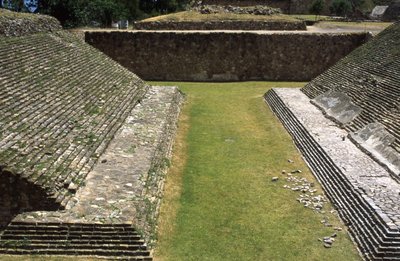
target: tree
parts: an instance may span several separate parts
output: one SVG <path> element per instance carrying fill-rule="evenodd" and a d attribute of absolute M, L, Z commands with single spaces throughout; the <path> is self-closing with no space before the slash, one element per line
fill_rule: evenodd
<path fill-rule="evenodd" d="M 350 11 L 353 8 L 348 0 L 335 0 L 331 3 L 333 4 L 330 7 L 330 11 L 335 14 L 339 16 L 347 16 L 347 15 Z"/>
<path fill-rule="evenodd" d="M 315 20 L 317 20 L 318 14 L 319 16 L 324 8 L 325 4 L 324 0 L 314 0 L 314 1 L 311 6 L 309 11 L 310 11 L 311 14 L 315 14 L 316 15 Z"/>
<path fill-rule="evenodd" d="M 122 20 L 120 19 L 135 20 L 145 16 L 162 14 L 172 12 L 183 9 L 189 1 L 187 0 L 40 0 L 39 5 L 39 12 L 51 15 L 57 18 L 64 27 L 72 27 L 89 25 L 93 22 L 97 22 L 104 26 L 109 26 L 112 20 Z M 22 0 L 14 0 L 19 1 L 22 3 Z"/>
<path fill-rule="evenodd" d="M 350 0 L 351 8 L 352 8 L 352 12 L 355 13 L 356 11 L 360 11 L 361 7 L 364 5 L 365 1 L 366 0 Z"/>

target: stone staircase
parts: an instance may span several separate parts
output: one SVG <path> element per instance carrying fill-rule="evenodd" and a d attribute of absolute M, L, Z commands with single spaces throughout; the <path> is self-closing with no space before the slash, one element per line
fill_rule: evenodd
<path fill-rule="evenodd" d="M 274 90 L 270 90 L 265 96 L 265 100 L 272 110 L 281 121 L 293 138 L 296 145 L 301 152 L 307 163 L 317 178 L 323 186 L 327 195 L 336 207 L 340 215 L 348 227 L 353 239 L 357 244 L 361 253 L 366 260 L 400 260 L 400 231 L 380 210 L 373 201 L 355 187 L 335 164 L 317 142 L 304 127 L 292 112 L 286 106 Z"/>
<path fill-rule="evenodd" d="M 390 145 L 400 154 L 400 108 L 399 103 L 400 83 L 400 22 L 396 22 L 361 47 L 355 50 L 350 54 L 306 85 L 302 90 L 310 99 L 312 99 L 330 90 L 343 93 L 349 96 L 354 104 L 360 107 L 362 111 L 359 116 L 344 127 L 349 131 L 357 131 L 361 129 L 369 123 L 378 122 L 384 125 L 386 130 L 397 139 Z"/>
<path fill-rule="evenodd" d="M 100 224 L 36 223 L 32 223 L 12 222 L 0 235 L 0 254 L 19 255 L 55 255 L 78 256 L 86 256 L 111 259 L 138 260 L 144 260 L 148 261 L 152 260 L 150 253 L 141 237 L 131 225 L 127 224 L 116 224 L 110 225 Z"/>
<path fill-rule="evenodd" d="M 0 260 L 2 254 L 13 255 L 47 255 L 89 257 L 130 260 L 152 260 L 150 247 L 155 239 L 159 206 L 162 196 L 164 178 L 168 167 L 181 104 L 183 97 L 177 87 L 151 87 L 134 74 L 75 36 L 63 30 L 55 18 L 38 15 L 19 15 L 11 13 L 4 15 L 0 9 L 0 67 L 2 72 L 0 80 Z M 11 32 L 5 31 L 1 28 L 10 28 Z M 30 23 L 32 28 L 26 27 Z"/>

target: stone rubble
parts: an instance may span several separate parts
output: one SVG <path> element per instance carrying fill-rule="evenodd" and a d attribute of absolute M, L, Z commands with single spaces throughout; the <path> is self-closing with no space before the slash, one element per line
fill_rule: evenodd
<path fill-rule="evenodd" d="M 280 14 L 283 12 L 278 8 L 273 8 L 268 6 L 260 5 L 245 7 L 233 6 L 229 5 L 225 6 L 217 5 L 201 5 L 193 8 L 192 10 L 196 11 L 202 14 L 207 14 L 226 13 L 239 14 L 262 15 L 269 15 Z"/>

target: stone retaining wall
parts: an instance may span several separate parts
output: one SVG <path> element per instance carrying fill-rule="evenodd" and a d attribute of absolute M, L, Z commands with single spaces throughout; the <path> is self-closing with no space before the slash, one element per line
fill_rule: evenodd
<path fill-rule="evenodd" d="M 366 42 L 371 36 L 367 33 L 339 34 L 285 33 L 241 32 L 136 32 L 113 32 L 98 31 L 94 32 L 86 32 L 85 38 L 87 42 L 105 53 L 121 64 L 137 74 L 145 80 L 205 81 L 235 81 L 256 80 L 307 81 L 319 75 L 355 48 Z"/>
<path fill-rule="evenodd" d="M 300 21 L 235 21 L 220 21 L 198 22 L 185 22 L 157 21 L 155 22 L 139 22 L 134 24 L 132 28 L 139 30 L 306 30 L 306 26 L 304 22 Z"/>

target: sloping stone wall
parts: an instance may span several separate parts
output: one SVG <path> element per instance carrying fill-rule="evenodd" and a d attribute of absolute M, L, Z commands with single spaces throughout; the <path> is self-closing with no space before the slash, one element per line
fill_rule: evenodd
<path fill-rule="evenodd" d="M 370 123 L 378 122 L 384 125 L 388 132 L 395 137 L 395 141 L 390 145 L 398 152 L 400 152 L 400 108 L 399 104 L 400 94 L 400 47 L 400 23 L 396 23 L 381 33 L 363 47 L 356 50 L 327 71 L 316 78 L 308 84 L 302 89 L 305 94 L 312 99 L 326 92 L 331 91 L 342 92 L 349 96 L 354 104 L 362 109 L 361 113 L 353 120 L 345 126 L 348 131 L 358 131 Z"/>
<path fill-rule="evenodd" d="M 148 86 L 135 75 L 92 47 L 67 32 L 59 31 L 49 33 L 31 34 L 19 37 L 0 37 L 0 68 L 2 73 L 0 81 L 0 167 L 6 168 L 14 175 L 22 177 L 32 184 L 39 186 L 46 192 L 47 198 L 59 205 L 65 206 L 71 197 L 85 182 L 85 178 L 129 113 L 144 95 Z"/>
<path fill-rule="evenodd" d="M 94 32 L 86 32 L 85 38 L 87 42 L 105 53 L 146 80 L 206 81 L 230 81 L 263 80 L 307 81 L 320 74 L 354 49 L 367 41 L 370 37 L 368 33 L 338 34 L 284 33 L 238 32 L 110 32 L 92 31 Z"/>

